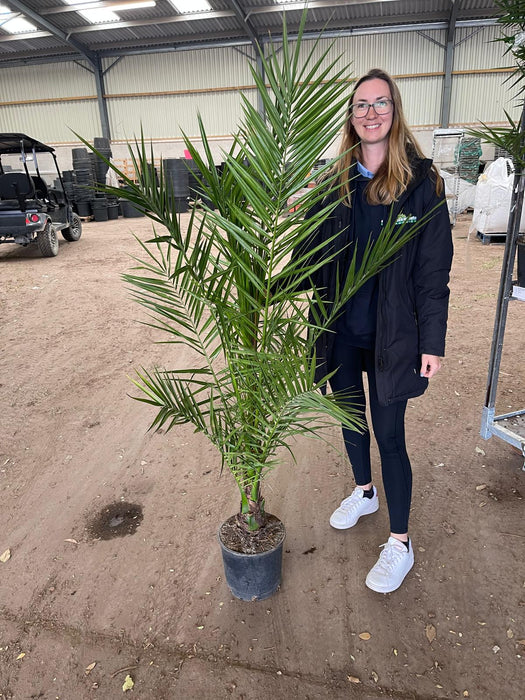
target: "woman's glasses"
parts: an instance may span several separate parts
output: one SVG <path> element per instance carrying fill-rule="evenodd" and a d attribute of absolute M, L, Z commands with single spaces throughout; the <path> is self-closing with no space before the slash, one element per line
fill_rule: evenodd
<path fill-rule="evenodd" d="M 375 103 L 360 102 L 350 105 L 349 110 L 350 116 L 358 119 L 366 117 L 368 115 L 370 108 L 373 108 L 377 115 L 385 115 L 391 112 L 393 101 L 390 99 L 385 99 L 374 102 Z"/>

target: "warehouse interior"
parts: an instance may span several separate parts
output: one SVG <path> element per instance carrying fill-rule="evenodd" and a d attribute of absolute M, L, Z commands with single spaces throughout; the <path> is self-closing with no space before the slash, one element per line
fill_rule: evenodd
<path fill-rule="evenodd" d="M 2 202 L 0 206 L 1 314 L 4 326 L 0 454 L 0 698 L 112 699 L 128 694 L 148 700 L 330 698 L 421 700 L 519 698 L 525 640 L 522 515 L 525 381 L 522 328 L 525 294 L 525 213 L 509 235 L 507 224 L 523 176 L 507 151 L 468 132 L 523 123 L 523 91 L 514 87 L 516 59 L 503 43 L 498 0 L 0 0 L 0 176 L 25 166 L 36 184 L 41 177 L 60 211 L 63 192 L 76 218 L 64 222 L 61 239 L 35 246 L 36 236 L 2 237 Z M 161 344 L 123 280 L 152 236 L 152 221 L 125 198 L 96 191 L 105 184 L 118 188 L 142 181 L 132 153 L 143 136 L 155 176 L 170 180 L 182 230 L 204 204 L 188 148 L 205 153 L 200 120 L 219 173 L 243 117 L 243 99 L 262 112 L 255 77 L 262 74 L 259 53 L 283 55 L 284 22 L 290 47 L 302 31 L 301 52 L 337 59 L 349 96 L 354 81 L 375 66 L 390 72 L 400 89 L 406 119 L 425 156 L 433 159 L 444 180 L 454 244 L 447 350 L 441 371 L 424 397 L 408 402 L 408 438 L 414 469 L 413 529 L 416 564 L 407 586 L 394 593 L 376 597 L 362 586 L 361 575 L 378 543 L 376 525 L 387 517 L 383 511 L 359 525 L 359 539 L 326 527 L 335 494 L 351 488 L 352 476 L 335 427 L 332 447 L 297 439 L 292 458 L 269 476 L 266 491 L 273 512 L 287 517 L 283 582 L 277 594 L 265 601 L 239 602 L 226 586 L 216 538 L 219 521 L 239 507 L 215 450 L 188 425 L 153 432 L 151 408 L 133 400 L 132 372 L 178 357 L 175 349 Z M 111 512 L 117 526 L 123 506 L 132 521 L 127 531 L 104 536 L 96 517 Z M 339 150 L 338 134 L 313 169 L 326 166 Z M 295 211 L 292 197 L 283 217 Z"/>

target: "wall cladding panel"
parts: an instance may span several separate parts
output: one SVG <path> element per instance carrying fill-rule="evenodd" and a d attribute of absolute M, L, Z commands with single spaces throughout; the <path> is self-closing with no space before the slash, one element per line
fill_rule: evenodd
<path fill-rule="evenodd" d="M 204 49 L 196 51 L 184 51 L 150 55 L 125 57 L 108 70 L 105 76 L 105 87 L 108 94 L 138 93 L 234 87 L 254 84 L 245 54 L 228 47 L 221 49 Z M 104 68 L 109 68 L 113 62 L 107 58 L 104 62 Z"/>
<path fill-rule="evenodd" d="M 456 33 L 456 45 L 454 60 L 454 70 L 492 69 L 504 67 L 515 67 L 515 62 L 511 54 L 503 55 L 507 45 L 494 39 L 502 36 L 501 27 L 497 26 L 482 27 L 481 31 L 471 28 L 457 28 Z"/>
<path fill-rule="evenodd" d="M 60 98 L 92 96 L 97 94 L 92 72 L 72 62 L 59 63 L 19 67 L 0 70 L 0 79 L 2 87 L 1 96 L 3 102 L 14 102 L 23 100 L 52 99 Z"/>
<path fill-rule="evenodd" d="M 180 139 L 182 129 L 193 138 L 198 135 L 197 112 L 202 113 L 209 136 L 226 136 L 235 130 L 241 115 L 240 88 L 254 85 L 245 55 L 252 51 L 246 47 L 241 49 L 223 48 L 163 53 L 104 60 L 106 93 L 113 140 L 131 138 L 140 133 L 141 123 L 147 138 L 164 139 Z M 74 142 L 69 126 L 89 138 L 101 134 L 95 85 L 92 74 L 72 62 L 0 70 L 4 104 L 0 104 L 0 129 L 7 131 L 25 131 L 51 143 Z M 414 127 L 438 125 L 443 81 L 444 50 L 418 32 L 384 33 L 337 38 L 327 61 L 341 53 L 340 65 L 349 67 L 345 77 L 357 77 L 373 67 L 382 67 L 398 78 L 408 121 Z M 503 83 L 507 73 L 486 72 L 512 63 L 512 58 L 503 55 L 504 45 L 490 41 L 499 35 L 500 27 L 486 27 L 480 31 L 470 28 L 457 29 L 458 44 L 455 54 L 454 72 L 484 70 L 483 74 L 453 75 L 451 123 L 502 122 L 503 106 L 517 116 L 509 85 Z M 324 38 L 317 46 L 309 40 L 303 46 L 304 55 L 312 51 L 317 58 L 333 41 Z M 443 44 L 445 40 L 444 30 L 430 30 L 424 33 Z M 25 100 L 42 100 L 37 104 L 5 104 Z M 246 88 L 250 100 L 256 101 L 255 91 Z"/>
<path fill-rule="evenodd" d="M 439 126 L 440 122 L 442 79 L 441 77 L 425 77 L 421 78 L 414 78 L 400 79 L 397 81 L 402 96 L 403 108 L 408 124 L 412 126 Z"/>
<path fill-rule="evenodd" d="M 506 74 L 495 73 L 491 74 L 479 74 L 454 76 L 452 86 L 451 108 L 450 123 L 454 125 L 473 123 L 480 126 L 479 122 L 492 123 L 505 122 L 506 118 L 503 110 L 507 110 L 512 117 L 517 120 L 520 114 L 520 109 L 508 84 L 502 84 Z"/>
<path fill-rule="evenodd" d="M 384 69 L 393 75 L 404 75 L 418 73 L 428 73 L 441 72 L 443 68 L 443 50 L 438 46 L 416 32 L 403 32 L 342 37 L 337 40 L 330 54 L 332 59 L 338 55 L 342 54 L 342 66 L 346 63 L 349 72 L 353 78 L 357 78 L 372 68 L 376 67 Z M 329 46 L 331 40 L 322 40 L 313 53 L 319 57 L 324 50 Z M 444 32 L 439 30 L 433 30 L 426 33 L 437 41 L 444 42 Z M 305 42 L 303 49 L 304 57 L 312 48 L 312 42 Z"/>
<path fill-rule="evenodd" d="M 101 136 L 101 131 L 97 100 L 60 103 L 50 102 L 37 104 L 0 106 L 0 131 L 5 132 L 26 133 L 35 138 L 46 143 L 74 142 L 78 140 L 72 131 L 77 132 L 89 140 L 96 136 Z"/>
<path fill-rule="evenodd" d="M 114 99 L 110 100 L 108 106 L 113 136 L 116 140 L 131 139 L 140 134 L 142 128 L 148 138 L 160 138 L 177 139 L 182 138 L 182 130 L 190 137 L 196 137 L 200 133 L 196 115 L 201 114 L 207 134 L 211 136 L 229 135 L 233 132 L 241 117 L 241 106 L 238 92 L 198 93 L 186 95 L 169 95 L 160 97 L 147 97 Z M 246 96 L 254 103 L 255 91 L 245 91 Z"/>

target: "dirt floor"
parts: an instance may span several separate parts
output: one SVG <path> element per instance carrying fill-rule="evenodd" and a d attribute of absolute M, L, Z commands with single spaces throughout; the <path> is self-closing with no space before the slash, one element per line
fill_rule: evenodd
<path fill-rule="evenodd" d="M 124 695 L 148 700 L 297 698 L 301 699 L 464 698 L 494 700 L 522 698 L 525 645 L 525 594 L 523 500 L 525 475 L 520 451 L 494 437 L 484 442 L 479 433 L 503 248 L 467 236 L 470 216 L 464 215 L 454 229 L 455 250 L 448 343 L 444 366 L 425 396 L 408 404 L 408 443 L 414 469 L 414 493 L 410 527 L 417 562 L 400 590 L 385 596 L 366 589 L 363 581 L 388 533 L 388 520 L 381 487 L 381 509 L 346 533 L 332 530 L 327 521 L 332 510 L 353 487 L 348 465 L 338 451 L 309 440 L 296 444 L 297 466 L 288 461 L 272 474 L 265 489 L 269 510 L 284 520 L 287 529 L 281 590 L 266 602 L 246 603 L 233 599 L 224 581 L 216 530 L 238 508 L 235 487 L 211 446 L 187 426 L 162 435 L 147 432 L 154 411 L 131 398 L 133 369 L 164 362 L 174 349 L 152 343 L 153 335 L 121 279 L 139 248 L 131 232 L 146 240 L 151 228 L 146 218 L 86 223 L 79 243 L 61 242 L 58 258 L 42 259 L 36 248 L 1 245 L 0 314 L 1 318 L 0 531 L 0 568 L 0 699 L 112 700 L 123 696 L 127 675 L 135 686 Z M 525 405 L 523 338 L 525 304 L 510 303 L 496 412 L 516 411 Z"/>

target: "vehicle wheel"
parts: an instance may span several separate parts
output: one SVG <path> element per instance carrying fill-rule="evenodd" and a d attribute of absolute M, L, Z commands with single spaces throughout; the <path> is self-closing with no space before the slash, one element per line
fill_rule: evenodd
<path fill-rule="evenodd" d="M 62 235 L 65 240 L 71 242 L 78 241 L 81 236 L 82 230 L 82 224 L 79 216 L 73 213 L 70 226 L 62 230 Z"/>
<path fill-rule="evenodd" d="M 57 234 L 54 228 L 49 220 L 42 231 L 37 234 L 37 243 L 41 254 L 45 257 L 53 257 L 58 254 L 59 246 Z"/>

